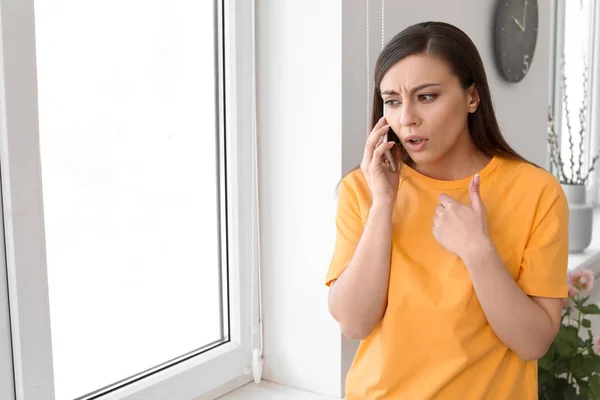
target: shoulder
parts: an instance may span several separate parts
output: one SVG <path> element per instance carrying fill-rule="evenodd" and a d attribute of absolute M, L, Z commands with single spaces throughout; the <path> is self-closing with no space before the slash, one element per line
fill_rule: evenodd
<path fill-rule="evenodd" d="M 363 220 L 365 218 L 370 208 L 371 200 L 370 190 L 365 177 L 360 168 L 355 168 L 343 177 L 339 184 L 337 192 L 338 202 L 338 210 L 351 210 L 353 214 L 360 216 Z"/>
<path fill-rule="evenodd" d="M 339 195 L 346 195 L 351 194 L 358 198 L 361 198 L 367 196 L 368 198 L 369 191 L 368 184 L 364 175 L 359 167 L 352 170 L 345 175 L 341 180 L 339 186 Z"/>
<path fill-rule="evenodd" d="M 512 193 L 519 193 L 533 201 L 537 204 L 537 209 L 547 209 L 553 206 L 567 207 L 566 196 L 558 178 L 545 169 L 528 162 L 520 160 L 508 159 L 503 159 L 497 171 L 496 181 L 499 183 L 499 186 L 510 187 Z"/>
<path fill-rule="evenodd" d="M 499 178 L 504 180 L 508 183 L 516 185 L 528 190 L 548 192 L 554 192 L 558 194 L 563 193 L 562 187 L 557 177 L 545 169 L 525 161 L 504 158 L 498 169 Z"/>

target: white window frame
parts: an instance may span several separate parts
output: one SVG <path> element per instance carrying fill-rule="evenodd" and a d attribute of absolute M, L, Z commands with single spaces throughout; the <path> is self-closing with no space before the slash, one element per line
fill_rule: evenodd
<path fill-rule="evenodd" d="M 600 149 L 600 50 L 600 0 L 595 0 L 590 18 L 592 18 L 592 30 L 590 56 L 590 77 L 589 124 L 590 141 L 588 155 L 588 166 L 593 157 Z M 591 184 L 588 192 L 589 194 L 588 198 L 596 205 L 600 205 L 600 162 L 597 162 L 595 170 L 591 172 L 590 177 Z"/>
<path fill-rule="evenodd" d="M 54 386 L 43 212 L 39 142 L 37 81 L 33 0 L 0 0 L 0 161 L 5 248 L 0 243 L 0 254 L 5 251 L 6 266 L 0 265 L 0 354 L 4 355 L 12 341 L 13 365 L 3 357 L 0 366 L 0 398 L 12 400 L 46 400 L 54 398 Z M 253 182 L 252 121 L 252 55 L 253 3 L 244 0 L 217 0 L 223 7 L 225 53 L 224 57 L 225 89 L 226 163 L 222 160 L 221 167 L 227 169 L 228 231 L 227 262 L 222 268 L 228 272 L 229 310 L 229 342 L 99 398 L 126 400 L 170 399 L 174 400 L 211 399 L 251 381 L 251 272 L 254 267 L 252 246 L 254 241 L 252 198 L 253 185 L 244 182 Z M 10 304 L 10 339 L 8 330 L 6 306 Z M 7 370 L 14 373 L 14 388 L 4 383 L 13 377 Z M 3 277 L 6 271 L 8 284 L 8 297 Z"/>
<path fill-rule="evenodd" d="M 550 111 L 553 116 L 555 129 L 559 139 L 559 143 L 561 143 L 562 112 L 558 112 L 563 106 L 562 100 L 561 77 L 560 71 L 561 67 L 560 59 L 564 46 L 565 24 L 565 0 L 551 0 L 551 19 L 550 26 L 552 30 L 551 33 L 550 60 L 553 61 L 551 67 L 549 76 L 550 80 L 549 84 L 550 88 Z M 553 173 L 557 173 L 550 161 L 550 152 L 548 146 L 547 162 L 547 166 Z"/>
<path fill-rule="evenodd" d="M 5 261 L 6 259 L 3 246 L 0 246 L 0 399 L 13 399 L 15 395 L 14 378 L 12 358 L 13 358 L 8 298 L 7 271 L 5 267 Z M 0 222 L 0 238 L 4 236 L 3 224 Z M 2 209 L 0 206 L 0 221 L 2 221 Z M 2 90 L 0 86 L 0 99 Z M 1 189 L 0 191 L 0 199 L 1 197 Z"/>
<path fill-rule="evenodd" d="M 589 114 L 586 123 L 586 134 L 588 135 L 584 144 L 584 156 L 589 166 L 593 157 L 600 149 L 600 108 L 596 105 L 600 103 L 600 0 L 594 0 L 592 11 L 589 16 L 592 30 L 589 52 L 589 99 L 588 110 Z M 551 4 L 552 10 L 552 19 L 551 26 L 555 28 L 552 34 L 552 44 L 549 58 L 554 62 L 550 76 L 551 111 L 554 118 L 555 129 L 561 144 L 562 126 L 563 95 L 561 85 L 561 59 L 564 46 L 566 7 L 566 0 L 552 0 Z M 588 201 L 600 206 L 600 160 L 596 165 L 596 169 L 591 172 L 587 185 Z M 548 155 L 548 166 L 553 170 L 550 164 Z"/>

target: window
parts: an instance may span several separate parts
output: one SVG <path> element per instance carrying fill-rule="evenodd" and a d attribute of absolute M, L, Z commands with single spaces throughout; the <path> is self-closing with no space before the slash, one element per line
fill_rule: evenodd
<path fill-rule="evenodd" d="M 249 381 L 250 329 L 250 274 L 252 263 L 251 184 L 241 182 L 252 178 L 250 103 L 252 10 L 242 0 L 151 2 L 113 0 L 96 4 L 69 0 L 35 0 L 34 6 L 2 0 L 3 87 L 0 114 L 2 184 L 7 268 L 10 302 L 0 289 L 0 306 L 10 304 L 11 335 L 14 352 L 15 396 L 30 400 L 194 398 L 229 384 L 238 385 Z M 6 339 L 0 349 L 10 348 Z"/>
<path fill-rule="evenodd" d="M 578 167 L 580 157 L 584 157 L 589 144 L 581 141 L 578 134 L 583 127 L 588 133 L 589 125 L 589 113 L 580 115 L 580 110 L 586 100 L 585 107 L 589 107 L 589 78 L 592 25 L 592 0 L 565 1 L 565 14 L 563 48 L 562 52 L 557 55 L 560 76 L 561 82 L 564 78 L 565 86 L 561 86 L 561 105 L 562 109 L 561 122 L 561 144 L 562 152 L 565 163 L 565 171 L 568 176 L 585 173 Z M 570 161 L 571 157 L 575 163 L 572 169 Z"/>
<path fill-rule="evenodd" d="M 596 69 L 598 64 L 597 37 L 598 2 L 594 0 L 582 0 L 572 1 L 556 0 L 557 23 L 556 38 L 555 71 L 556 75 L 554 80 L 555 98 L 554 116 L 556 123 L 555 127 L 561 138 L 561 152 L 566 176 L 579 181 L 586 177 L 593 158 L 599 148 L 599 138 L 590 132 L 596 132 L 594 98 L 598 96 L 594 92 L 594 87 L 598 86 Z M 595 199 L 599 176 L 593 171 L 586 183 Z M 580 132 L 585 132 L 582 141 Z"/>

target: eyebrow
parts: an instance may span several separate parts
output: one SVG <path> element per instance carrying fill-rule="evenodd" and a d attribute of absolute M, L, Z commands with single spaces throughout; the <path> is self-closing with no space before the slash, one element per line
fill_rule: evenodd
<path fill-rule="evenodd" d="M 426 83 L 416 87 L 411 90 L 411 93 L 413 93 L 428 87 L 437 86 L 441 86 L 440 84 L 436 83 Z M 397 94 L 399 93 L 394 90 L 386 90 L 380 93 L 383 95 L 399 95 Z"/>

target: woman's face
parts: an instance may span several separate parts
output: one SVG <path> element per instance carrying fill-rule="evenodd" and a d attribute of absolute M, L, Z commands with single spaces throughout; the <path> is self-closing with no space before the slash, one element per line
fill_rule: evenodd
<path fill-rule="evenodd" d="M 479 104 L 479 96 L 473 86 L 467 89 L 462 87 L 458 78 L 444 60 L 424 54 L 410 56 L 398 62 L 389 69 L 382 79 L 380 86 L 385 109 L 386 120 L 400 139 L 405 150 L 416 165 L 432 163 L 459 149 L 465 149 L 472 145 L 468 127 L 468 113 L 474 112 Z"/>

